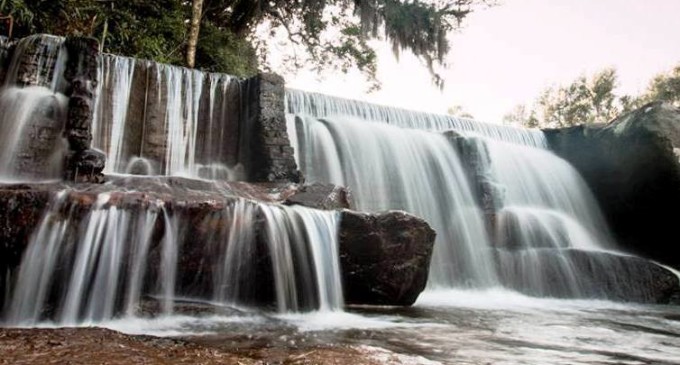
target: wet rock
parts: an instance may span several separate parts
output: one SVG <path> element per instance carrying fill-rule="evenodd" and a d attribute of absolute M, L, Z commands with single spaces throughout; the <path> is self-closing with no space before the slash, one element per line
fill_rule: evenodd
<path fill-rule="evenodd" d="M 555 250 L 539 249 L 541 250 L 522 250 L 516 251 L 498 250 L 495 255 L 496 263 L 499 268 L 500 279 L 504 285 L 529 295 L 542 297 L 604 299 L 618 301 L 661 304 L 680 304 L 680 279 L 671 271 L 648 260 L 639 257 L 603 252 L 586 251 L 573 249 Z M 566 275 L 572 276 L 566 279 Z"/>
<path fill-rule="evenodd" d="M 106 156 L 101 151 L 90 149 L 79 151 L 71 151 L 67 157 L 66 173 L 69 180 L 79 182 L 100 183 L 104 181 L 104 176 L 102 172 L 105 166 L 106 160 Z"/>
<path fill-rule="evenodd" d="M 351 195 L 347 188 L 329 184 L 314 183 L 314 184 L 301 186 L 294 194 L 286 199 L 284 204 L 293 205 L 300 205 L 312 208 L 326 210 L 351 209 L 353 205 L 351 201 Z"/>
<path fill-rule="evenodd" d="M 646 105 L 637 110 L 622 116 L 605 125 L 583 126 L 545 131 L 551 148 L 559 155 L 569 161 L 582 175 L 594 193 L 617 240 L 625 249 L 667 264 L 680 269 L 680 240 L 677 228 L 677 215 L 669 214 L 669 210 L 680 206 L 680 110 L 671 105 L 657 102 Z"/>
<path fill-rule="evenodd" d="M 190 297 L 209 297 L 214 286 L 212 268 L 219 266 L 220 244 L 234 228 L 245 225 L 255 233 L 244 257 L 253 269 L 242 277 L 240 302 L 267 307 L 275 302 L 274 283 L 264 216 L 257 204 L 253 214 L 245 216 L 233 215 L 231 207 L 242 198 L 268 204 L 275 204 L 296 202 L 320 208 L 329 208 L 349 206 L 347 190 L 332 186 L 299 186 L 294 184 L 276 183 L 256 184 L 185 179 L 178 177 L 109 177 L 106 184 L 76 183 L 38 183 L 22 185 L 0 185 L 0 203 L 5 208 L 0 210 L 0 255 L 2 259 L 0 293 L 5 293 L 6 273 L 15 272 L 32 233 L 56 196 L 60 196 L 59 211 L 75 222 L 84 219 L 98 200 L 99 194 L 108 194 L 107 205 L 134 212 L 158 210 L 161 205 L 171 220 L 182 223 L 171 227 L 167 219 L 158 219 L 152 229 L 151 249 L 147 261 L 149 282 L 160 282 L 158 270 L 161 260 L 163 235 L 171 228 L 180 248 L 176 288 L 177 292 Z M 434 233 L 424 221 L 400 212 L 371 215 L 344 211 L 341 227 L 343 266 L 350 303 L 407 305 L 413 303 L 425 286 L 434 237 Z M 315 304 L 302 297 L 299 302 L 301 309 L 315 308 Z M 95 154 L 87 167 L 91 169 L 103 167 Z M 310 275 L 306 272 L 296 273 L 303 280 Z"/>
<path fill-rule="evenodd" d="M 435 233 L 424 220 L 402 212 L 394 211 L 378 214 L 357 213 L 345 210 L 342 214 L 339 238 L 339 247 L 345 297 L 346 303 L 351 304 L 408 305 L 413 304 L 426 285 L 435 237 Z"/>

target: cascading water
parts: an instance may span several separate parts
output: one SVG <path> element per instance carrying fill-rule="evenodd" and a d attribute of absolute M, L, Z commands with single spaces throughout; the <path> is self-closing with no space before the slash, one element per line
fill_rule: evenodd
<path fill-rule="evenodd" d="M 159 175 L 167 175 L 234 180 L 240 178 L 238 165 L 239 117 L 241 105 L 241 82 L 237 78 L 221 74 L 207 74 L 194 70 L 112 55 L 104 54 L 100 71 L 101 85 L 93 126 L 94 146 L 107 154 L 107 173 L 141 173 L 131 166 L 142 157 L 151 167 L 150 171 Z"/>
<path fill-rule="evenodd" d="M 210 229 L 210 239 L 203 239 L 183 224 L 189 217 L 168 208 L 160 201 L 149 201 L 143 205 L 115 206 L 121 202 L 110 194 L 99 194 L 89 209 L 68 196 L 75 192 L 68 190 L 59 193 L 30 241 L 17 274 L 13 292 L 5 304 L 5 322 L 11 325 L 32 325 L 47 319 L 63 324 L 99 322 L 117 317 L 138 315 L 149 295 L 157 299 L 160 314 L 172 314 L 177 298 L 200 299 L 228 305 L 249 302 L 253 295 L 262 297 L 265 287 L 256 288 L 251 284 L 255 275 L 261 275 L 259 283 L 273 282 L 273 298 L 279 311 L 286 312 L 316 309 L 326 311 L 339 310 L 343 307 L 337 249 L 338 213 L 298 207 L 267 205 L 240 199 L 205 217 L 204 222 Z M 260 258 L 268 256 L 271 262 L 263 265 Z"/>
<path fill-rule="evenodd" d="M 67 99 L 63 94 L 63 73 L 66 57 L 62 38 L 53 36 L 38 35 L 21 39 L 17 44 L 4 80 L 4 85 L 0 91 L 0 110 L 4 110 L 0 118 L 0 125 L 3 132 L 0 138 L 0 180 L 28 180 L 56 178 L 60 176 L 63 154 L 63 145 L 59 139 L 65 122 Z"/>
<path fill-rule="evenodd" d="M 419 215 L 431 224 L 437 235 L 430 276 L 432 286 L 460 285 L 477 287 L 493 285 L 496 281 L 491 265 L 490 246 L 480 211 L 475 204 L 459 159 L 449 141 L 442 135 L 421 131 L 404 129 L 382 124 L 368 124 L 340 117 L 328 118 L 321 120 L 309 117 L 300 117 L 296 119 L 298 126 L 298 136 L 296 149 L 299 153 L 300 167 L 310 181 L 327 182 L 351 187 L 357 207 L 361 210 L 380 211 L 390 209 L 400 209 Z"/>
<path fill-rule="evenodd" d="M 598 251 L 613 247 L 612 239 L 589 190 L 576 171 L 565 162 L 543 148 L 546 144 L 541 132 L 464 121 L 451 117 L 436 116 L 288 90 L 288 124 L 301 169 L 310 181 L 329 182 L 350 187 L 358 208 L 369 210 L 402 209 L 422 217 L 430 223 L 438 234 L 431 268 L 430 287 L 485 287 L 503 285 L 537 295 L 555 294 L 545 288 L 551 285 L 541 265 L 546 265 L 546 249 L 559 262 L 558 275 L 562 284 L 552 284 L 575 296 L 579 296 L 579 282 L 571 261 L 560 251 L 572 249 Z M 453 129 L 448 138 L 439 133 L 419 131 L 411 128 Z M 488 200 L 481 209 L 473 198 L 475 189 L 481 200 Z M 377 123 L 362 123 L 361 118 Z M 466 164 L 461 165 L 458 155 Z"/>
<path fill-rule="evenodd" d="M 358 120 L 385 123 L 395 126 L 404 128 L 439 131 L 455 130 L 461 132 L 472 132 L 500 140 L 538 147 L 545 147 L 546 143 L 541 132 L 510 126 L 489 124 L 466 118 L 455 117 L 450 115 L 442 115 L 419 112 L 346 99 L 329 97 L 325 95 L 288 89 L 286 93 L 286 111 L 290 114 L 306 115 L 321 118 L 340 116 L 345 119 L 354 118 Z"/>

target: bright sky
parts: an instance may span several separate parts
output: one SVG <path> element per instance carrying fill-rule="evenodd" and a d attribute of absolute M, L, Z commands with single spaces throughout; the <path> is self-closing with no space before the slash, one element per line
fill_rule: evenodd
<path fill-rule="evenodd" d="M 334 74 L 320 81 L 311 74 L 301 74 L 287 79 L 290 87 L 408 108 L 443 113 L 452 105 L 460 105 L 478 119 L 496 123 L 517 104 L 531 102 L 548 86 L 567 83 L 585 73 L 589 75 L 606 67 L 615 67 L 619 74 L 620 92 L 636 94 L 644 90 L 649 80 L 657 73 L 668 70 L 680 62 L 680 0 L 501 0 L 502 4 L 494 8 L 477 11 L 466 18 L 464 30 L 453 36 L 448 70 L 445 70 L 446 86 L 442 93 L 431 84 L 429 74 L 413 56 L 403 55 L 397 62 L 387 47 L 380 51 L 379 77 L 383 84 L 382 91 L 367 95 L 367 84 L 357 75 Z"/>

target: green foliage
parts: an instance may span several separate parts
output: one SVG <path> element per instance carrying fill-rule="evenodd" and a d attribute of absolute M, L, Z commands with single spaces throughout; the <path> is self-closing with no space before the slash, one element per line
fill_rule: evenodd
<path fill-rule="evenodd" d="M 307 0 L 216 0 L 207 5 L 206 17 L 216 24 L 228 26 L 234 33 L 254 35 L 253 30 L 259 25 L 264 25 L 274 33 L 278 29 L 284 29 L 292 45 L 290 54 L 285 58 L 285 64 L 292 69 L 311 64 L 316 69 L 338 69 L 345 72 L 353 66 L 358 68 L 377 86 L 375 76 L 377 59 L 374 48 L 367 42 L 382 36 L 391 43 L 396 56 L 404 49 L 409 50 L 422 59 L 432 74 L 433 80 L 439 87 L 443 86 L 443 80 L 436 70 L 443 62 L 450 47 L 446 35 L 458 28 L 462 19 L 476 6 L 494 4 L 494 0 Z M 260 39 L 259 46 L 260 55 L 267 56 L 267 39 Z"/>
<path fill-rule="evenodd" d="M 494 0 L 210 0 L 204 0 L 197 54 L 197 67 L 213 71 L 228 72 L 240 75 L 248 75 L 255 72 L 258 60 L 266 66 L 267 56 L 273 45 L 267 34 L 262 36 L 262 28 L 273 33 L 284 30 L 291 44 L 283 50 L 284 67 L 295 69 L 310 65 L 316 69 L 337 69 L 345 72 L 355 67 L 377 86 L 376 76 L 377 58 L 370 40 L 383 37 L 390 42 L 396 55 L 408 49 L 421 59 L 430 71 L 434 82 L 441 87 L 444 82 L 436 70 L 443 63 L 450 47 L 447 35 L 458 28 L 462 19 L 476 6 L 493 4 Z M 16 21 L 16 37 L 34 33 L 71 34 L 94 36 L 104 43 L 104 51 L 176 64 L 183 64 L 187 40 L 192 1 L 182 0 L 0 0 L 0 12 L 12 15 Z"/>
<path fill-rule="evenodd" d="M 220 29 L 212 23 L 207 22 L 203 24 L 199 38 L 196 60 L 196 64 L 207 71 L 228 73 L 234 75 L 247 76 L 251 76 L 257 73 L 257 56 L 255 51 L 249 42 L 243 38 L 237 36 L 228 29 Z"/>
<path fill-rule="evenodd" d="M 504 117 L 504 121 L 508 123 L 518 123 L 528 127 L 541 127 L 556 128 L 582 124 L 604 123 L 614 118 L 621 113 L 630 110 L 635 104 L 630 96 L 620 96 L 615 93 L 617 82 L 617 75 L 615 69 L 606 69 L 588 78 L 583 75 L 568 85 L 548 88 L 541 94 L 534 104 L 533 108 L 529 108 L 523 105 L 518 106 L 509 114 Z"/>
<path fill-rule="evenodd" d="M 15 17 L 15 37 L 21 37 L 35 33 L 47 33 L 59 35 L 82 35 L 96 37 L 101 41 L 105 52 L 154 60 L 160 62 L 180 65 L 184 64 L 184 52 L 188 30 L 187 23 L 191 10 L 190 3 L 179 0 L 132 0 L 128 1 L 74 0 L 3 0 L 0 4 L 0 12 Z M 202 56 L 196 66 L 211 71 L 232 73 L 241 76 L 249 76 L 256 72 L 256 63 L 254 50 L 246 40 L 237 37 L 228 29 L 209 23 L 203 25 L 207 33 L 198 41 Z"/>
<path fill-rule="evenodd" d="M 589 79 L 583 76 L 566 86 L 546 89 L 535 102 L 532 108 L 520 104 L 511 112 L 504 117 L 504 123 L 518 124 L 528 127 L 558 128 L 581 124 L 602 123 L 608 122 L 620 114 L 628 112 L 647 103 L 655 101 L 665 101 L 680 107 L 680 64 L 668 72 L 662 73 L 654 77 L 650 82 L 646 92 L 639 96 L 617 95 L 616 91 L 617 81 L 617 75 L 615 69 L 607 69 L 596 74 Z"/>
<path fill-rule="evenodd" d="M 650 83 L 647 93 L 642 98 L 644 102 L 655 101 L 665 101 L 680 107 L 680 65 L 676 65 L 671 71 L 657 75 Z"/>

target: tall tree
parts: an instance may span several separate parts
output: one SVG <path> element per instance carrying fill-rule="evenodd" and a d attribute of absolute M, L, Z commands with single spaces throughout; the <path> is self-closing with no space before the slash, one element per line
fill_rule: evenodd
<path fill-rule="evenodd" d="M 196 51 L 199 38 L 200 26 L 202 16 L 203 0 L 193 0 L 192 5 L 192 14 L 190 23 L 190 27 L 188 40 L 187 44 L 186 59 L 187 66 L 194 69 L 196 56 Z"/>

